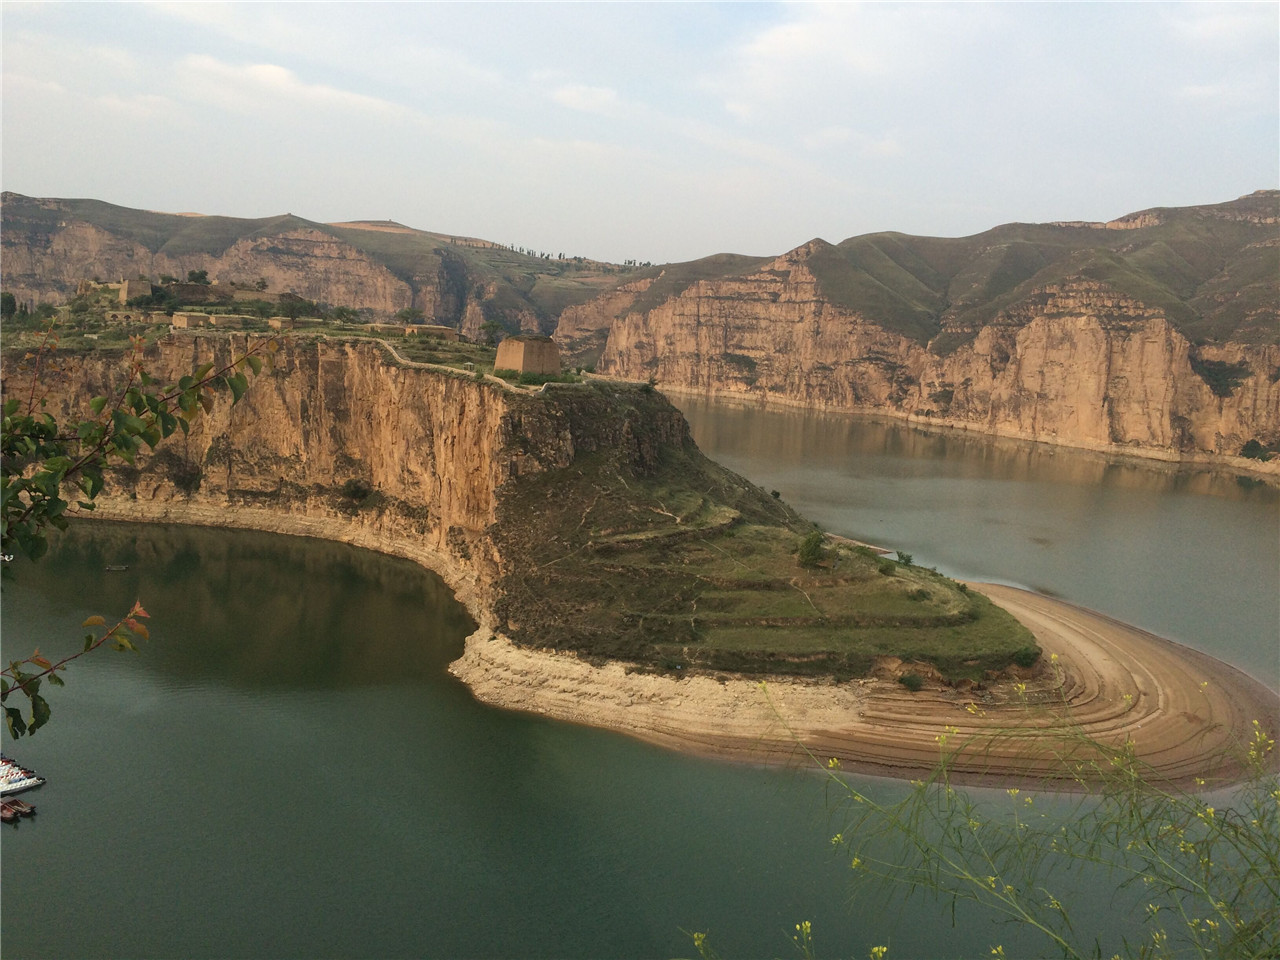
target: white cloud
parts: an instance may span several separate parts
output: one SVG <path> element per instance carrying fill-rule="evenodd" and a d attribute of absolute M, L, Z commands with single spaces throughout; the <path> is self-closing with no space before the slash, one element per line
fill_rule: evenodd
<path fill-rule="evenodd" d="M 153 3 L 149 8 L 171 19 L 192 24 L 213 35 L 231 40 L 237 47 L 262 49 L 272 61 L 304 61 L 326 69 L 337 67 L 352 74 L 411 89 L 471 86 L 490 87 L 502 81 L 501 71 L 476 62 L 448 44 L 428 42 L 421 37 L 431 35 L 430 22 L 447 10 L 446 5 L 354 3 L 182 3 Z"/>
<path fill-rule="evenodd" d="M 165 117 L 176 121 L 179 112 L 174 101 L 167 97 L 158 95 L 144 94 L 125 96 L 110 93 L 93 98 L 92 102 L 97 109 L 129 119 L 144 121 Z"/>
<path fill-rule="evenodd" d="M 717 68 L 704 75 L 699 86 L 722 97 L 723 109 L 737 119 L 771 123 L 790 114 L 804 116 L 816 108 L 846 107 L 864 90 L 878 90 L 890 83 L 916 84 L 929 73 L 936 73 L 973 39 L 982 37 L 996 14 L 975 5 L 900 4 L 844 4 L 801 4 L 785 7 L 786 22 L 766 25 L 730 50 Z"/>
<path fill-rule="evenodd" d="M 274 64 L 230 64 L 204 54 L 191 54 L 178 64 L 178 74 L 188 93 L 199 99 L 217 103 L 227 109 L 242 113 L 255 113 L 276 106 L 309 107 L 381 114 L 389 117 L 406 113 L 405 109 L 382 99 L 321 84 L 304 82 L 290 69 Z"/>
<path fill-rule="evenodd" d="M 555 89 L 551 95 L 554 100 L 564 106 L 579 111 L 607 116 L 615 115 L 620 105 L 617 93 L 613 88 L 581 85 L 565 85 Z"/>
<path fill-rule="evenodd" d="M 904 152 L 904 148 L 896 136 L 891 134 L 879 138 L 867 141 L 862 148 L 864 154 L 869 156 L 886 157 L 901 156 Z"/>
<path fill-rule="evenodd" d="M 1243 47 L 1265 44 L 1273 47 L 1277 31 L 1280 26 L 1280 7 L 1273 3 L 1190 3 L 1176 5 L 1168 20 L 1173 34 L 1183 41 L 1199 46 L 1211 46 L 1238 51 Z"/>
<path fill-rule="evenodd" d="M 848 126 L 826 126 L 802 138 L 802 142 L 808 149 L 817 149 L 833 145 L 846 144 L 853 140 L 855 136 L 854 132 Z"/>
<path fill-rule="evenodd" d="M 15 72 L 5 71 L 3 78 L 3 82 L 6 99 L 13 97 L 32 97 L 50 95 L 62 95 L 67 92 L 65 87 L 56 81 Z"/>

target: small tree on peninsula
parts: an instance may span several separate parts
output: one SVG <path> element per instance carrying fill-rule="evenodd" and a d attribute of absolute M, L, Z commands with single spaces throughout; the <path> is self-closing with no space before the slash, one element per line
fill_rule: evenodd
<path fill-rule="evenodd" d="M 805 568 L 814 568 L 820 566 L 826 558 L 825 536 L 820 530 L 814 530 L 801 539 L 797 551 L 799 565 Z"/>

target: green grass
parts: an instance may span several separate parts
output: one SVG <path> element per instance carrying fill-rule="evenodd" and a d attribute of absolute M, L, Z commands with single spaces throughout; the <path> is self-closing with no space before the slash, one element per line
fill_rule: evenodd
<path fill-rule="evenodd" d="M 928 660 L 947 677 L 981 679 L 984 671 L 1005 668 L 1019 650 L 1035 644 L 1028 631 L 990 602 L 931 571 L 889 562 L 890 577 L 877 571 L 882 559 L 863 551 L 832 545 L 822 566 L 802 569 L 797 556 L 798 543 L 811 526 L 775 498 L 703 457 L 688 439 L 673 443 L 670 432 L 685 425 L 660 395 L 633 388 L 595 385 L 526 402 L 551 404 L 556 420 L 570 430 L 579 453 L 571 466 L 528 477 L 504 493 L 494 535 L 509 565 L 497 611 L 516 642 L 576 652 L 582 656 L 625 660 L 649 669 L 701 668 L 739 672 L 853 676 L 865 674 L 879 655 Z M 606 423 L 623 438 L 593 436 L 593 430 Z M 651 451 L 637 462 L 637 450 Z"/>
<path fill-rule="evenodd" d="M 644 312 L 662 304 L 668 299 L 681 293 L 697 282 L 747 274 L 759 268 L 772 259 L 767 257 L 753 257 L 734 254 L 719 254 L 693 261 L 650 268 L 636 276 L 654 276 L 654 281 L 645 291 L 638 295 L 628 312 Z M 623 282 L 629 282 L 637 277 L 625 278 Z"/>

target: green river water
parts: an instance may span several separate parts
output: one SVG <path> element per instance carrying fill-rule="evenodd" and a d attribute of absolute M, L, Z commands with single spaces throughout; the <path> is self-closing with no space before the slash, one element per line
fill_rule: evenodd
<path fill-rule="evenodd" d="M 865 956 L 873 944 L 890 944 L 890 957 L 986 957 L 997 942 L 1013 957 L 1036 943 L 987 916 L 921 899 L 874 898 L 849 903 L 848 866 L 828 841 L 843 819 L 820 775 L 694 760 L 605 732 L 484 708 L 445 672 L 471 624 L 437 578 L 406 562 L 330 543 L 241 532 L 83 523 L 37 565 L 17 563 L 2 589 L 5 656 L 73 647 L 84 617 L 123 611 L 140 596 L 151 614 L 153 638 L 138 655 L 100 653 L 73 665 L 67 689 L 52 691 L 53 724 L 5 750 L 50 781 L 29 795 L 39 815 L 2 831 L 2 953 L 9 957 L 648 957 L 692 954 L 685 930 L 705 930 L 725 957 L 793 956 L 794 924 L 811 919 L 821 956 Z M 900 426 L 686 403 L 696 437 L 708 453 L 781 495 L 829 529 L 906 550 L 947 573 L 1034 585 L 1212 652 L 1277 687 L 1278 497 L 1273 489 L 1025 445 L 933 437 Z M 1140 924 L 1101 884 L 1080 883 L 1076 907 L 1102 937 L 1142 931 Z M 860 788 L 889 799 L 903 790 L 894 782 L 859 779 Z"/>

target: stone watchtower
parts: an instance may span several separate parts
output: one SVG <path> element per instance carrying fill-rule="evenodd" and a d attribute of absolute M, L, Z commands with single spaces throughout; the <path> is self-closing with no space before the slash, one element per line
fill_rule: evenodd
<path fill-rule="evenodd" d="M 153 287 L 149 280 L 135 280 L 123 279 L 119 285 L 119 303 L 126 304 L 129 299 L 141 296 L 150 296 L 153 292 Z"/>
<path fill-rule="evenodd" d="M 550 337 L 531 335 L 517 335 L 505 339 L 499 344 L 494 366 L 496 370 L 509 369 L 514 370 L 518 373 L 528 373 L 554 376 L 559 374 L 561 370 L 558 347 Z"/>

